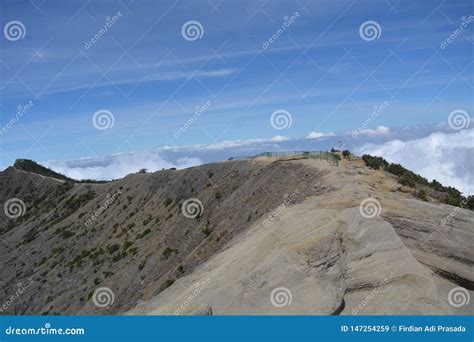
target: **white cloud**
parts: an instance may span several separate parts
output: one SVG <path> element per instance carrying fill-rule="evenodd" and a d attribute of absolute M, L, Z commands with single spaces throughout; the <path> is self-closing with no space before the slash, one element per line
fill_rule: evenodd
<path fill-rule="evenodd" d="M 237 140 L 230 140 L 219 142 L 214 144 L 206 145 L 196 145 L 185 147 L 183 149 L 193 149 L 198 148 L 210 150 L 223 150 L 247 146 L 255 147 L 256 146 L 260 146 L 271 143 L 284 142 L 290 140 L 286 137 L 282 136 L 276 136 L 269 139 L 259 139 Z"/>
<path fill-rule="evenodd" d="M 181 157 L 174 163 L 170 162 L 163 158 L 158 153 L 151 152 L 136 152 L 96 158 L 88 158 L 66 161 L 49 161 L 42 164 L 46 167 L 50 168 L 73 179 L 83 179 L 108 180 L 121 178 L 131 173 L 137 172 L 141 169 L 144 168 L 151 172 L 157 171 L 163 168 L 167 169 L 173 167 L 180 169 L 194 166 L 202 164 L 201 160 L 197 158 Z"/>
<path fill-rule="evenodd" d="M 351 132 L 351 133 L 353 137 L 359 136 L 376 137 L 374 136 L 388 135 L 390 132 L 389 128 L 384 126 L 378 126 L 375 130 L 373 129 L 362 129 L 354 131 Z"/>
<path fill-rule="evenodd" d="M 288 138 L 284 136 L 275 136 L 271 138 L 271 141 L 276 142 L 280 142 L 289 140 L 288 139 Z"/>
<path fill-rule="evenodd" d="M 191 78 L 191 77 L 198 78 L 214 78 L 225 77 L 233 74 L 237 71 L 234 69 L 220 69 L 216 70 L 204 70 L 195 72 L 187 71 L 171 71 L 152 74 L 151 72 L 144 75 L 137 76 L 130 78 L 124 78 L 113 82 L 113 85 L 128 85 L 141 84 L 149 82 L 162 81 L 167 81 Z M 64 87 L 59 89 L 55 89 L 45 92 L 46 95 L 88 89 L 92 88 L 90 84 L 83 85 L 72 87 Z M 112 84 L 109 82 L 98 82 L 93 85 L 94 88 L 108 86 Z"/>
<path fill-rule="evenodd" d="M 248 140 L 233 140 L 223 141 L 215 144 L 199 146 L 199 147 L 206 149 L 213 150 L 220 150 L 227 149 L 244 146 L 254 144 L 258 144 L 269 140 L 259 139 L 250 139 Z M 199 145 L 194 145 L 196 146 L 191 146 L 191 148 L 195 147 L 196 149 Z"/>
<path fill-rule="evenodd" d="M 358 153 L 363 154 L 364 153 L 383 157 L 390 162 L 399 163 L 405 167 L 423 176 L 429 180 L 435 179 L 446 185 L 453 186 L 461 191 L 466 195 L 474 194 L 474 129 L 470 129 L 454 133 L 433 133 L 427 137 L 408 141 L 393 140 L 380 145 L 366 144 L 359 149 Z"/>
<path fill-rule="evenodd" d="M 307 139 L 319 139 L 325 137 L 330 137 L 335 136 L 335 134 L 331 132 L 326 133 L 324 132 L 316 132 L 312 131 L 306 138 Z"/>
<path fill-rule="evenodd" d="M 117 179 L 144 168 L 152 171 L 174 167 L 179 169 L 207 163 L 226 160 L 231 157 L 251 156 L 268 151 L 295 150 L 301 149 L 302 144 L 313 150 L 326 150 L 331 148 L 337 140 L 337 136 L 331 133 L 324 133 L 312 132 L 314 137 L 321 137 L 322 133 L 327 139 L 314 138 L 309 140 L 289 139 L 283 136 L 278 136 L 268 139 L 257 139 L 225 141 L 209 145 L 201 145 L 166 147 L 146 152 L 138 152 L 93 158 L 88 158 L 66 161 L 50 161 L 42 164 L 75 179 Z M 398 134 L 396 130 L 388 135 L 381 135 L 376 144 L 370 143 L 374 141 L 372 137 L 362 136 L 357 139 L 357 145 L 353 148 L 356 155 L 365 153 L 382 156 L 391 162 L 399 163 L 430 180 L 436 179 L 444 184 L 453 186 L 467 194 L 474 194 L 474 129 L 457 132 L 451 131 L 428 133 L 422 128 L 423 138 L 418 138 L 412 131 L 407 134 Z M 377 131 L 382 132 L 387 129 L 382 127 Z M 398 140 L 387 140 L 397 136 Z"/>

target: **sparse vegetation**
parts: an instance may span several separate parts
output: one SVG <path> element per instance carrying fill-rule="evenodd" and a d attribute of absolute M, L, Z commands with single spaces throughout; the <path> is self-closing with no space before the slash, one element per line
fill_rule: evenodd
<path fill-rule="evenodd" d="M 386 160 L 380 157 L 376 157 L 368 155 L 362 155 L 362 159 L 363 159 L 367 166 L 373 169 L 385 169 L 389 164 Z"/>
<path fill-rule="evenodd" d="M 172 199 L 168 197 L 164 202 L 165 207 L 168 207 L 173 201 Z"/>
<path fill-rule="evenodd" d="M 126 239 L 123 246 L 123 250 L 125 251 L 130 248 L 133 244 L 134 243 Z"/>
<path fill-rule="evenodd" d="M 163 255 L 165 259 L 168 259 L 171 255 L 171 254 L 175 253 L 176 255 L 178 252 L 179 251 L 175 248 L 165 247 L 167 248 L 163 251 L 162 255 Z"/>
<path fill-rule="evenodd" d="M 107 246 L 107 250 L 109 254 L 112 254 L 119 250 L 120 246 L 116 243 L 115 244 L 109 245 Z"/>
<path fill-rule="evenodd" d="M 423 201 L 428 201 L 428 198 L 425 191 L 424 190 L 420 190 L 421 191 L 418 191 L 416 196 L 418 196 L 416 197 Z"/>
<path fill-rule="evenodd" d="M 139 234 L 137 234 L 136 239 L 140 239 L 151 233 L 151 229 L 146 229 L 146 230 Z"/>
<path fill-rule="evenodd" d="M 429 195 L 446 204 L 473 209 L 472 199 L 472 195 L 467 198 L 462 195 L 460 191 L 452 187 L 443 186 L 440 182 L 434 180 L 430 182 L 425 178 L 405 168 L 399 164 L 393 163 L 388 163 L 384 158 L 367 155 L 363 155 L 362 158 L 368 167 L 375 169 L 382 169 L 398 177 L 399 184 L 413 188 L 419 188 L 416 197 L 424 201 L 428 201 L 428 195 L 427 190 L 430 189 Z"/>
<path fill-rule="evenodd" d="M 205 234 L 206 237 L 210 235 L 211 233 L 211 231 L 207 225 L 205 227 L 200 230 Z"/>
<path fill-rule="evenodd" d="M 227 242 L 240 241 L 233 239 L 252 223 L 268 216 L 285 199 L 281 195 L 297 189 L 302 193 L 297 197 L 303 199 L 321 194 L 330 198 L 333 194 L 333 184 L 327 183 L 327 177 L 320 177 L 320 170 L 311 170 L 300 163 L 273 161 L 264 164 L 235 161 L 231 168 L 221 164 L 220 168 L 207 165 L 196 171 L 159 172 L 153 175 L 131 176 L 117 184 L 96 186 L 75 184 L 67 181 L 62 183 L 49 179 L 34 189 L 17 180 L 3 182 L 7 198 L 14 192 L 25 201 L 28 213 L 20 220 L 6 220 L 1 229 L 19 229 L 7 235 L 14 248 L 26 252 L 34 264 L 36 285 L 44 287 L 25 295 L 25 303 L 35 301 L 43 312 L 53 310 L 46 299 L 50 297 L 49 303 L 56 303 L 55 311 L 71 313 L 76 308 L 93 304 L 87 298 L 93 295 L 94 287 L 116 285 L 125 306 L 134 304 L 143 295 L 155 295 L 157 291 L 171 286 L 176 279 L 193 272 L 216 253 L 220 253 Z M 374 169 L 380 169 L 389 173 L 361 170 L 356 157 L 343 150 L 341 156 L 352 159 L 352 163 L 344 162 L 337 172 L 344 171 L 344 167 L 352 168 L 343 181 L 353 176 L 354 187 L 362 183 L 362 189 L 373 189 L 377 195 L 381 191 L 393 191 L 389 196 L 395 200 L 412 195 L 420 200 L 436 204 L 442 202 L 473 209 L 474 201 L 472 195 L 465 199 L 457 189 L 444 186 L 436 180 L 429 181 L 398 164 L 389 163 L 382 158 L 365 156 Z M 128 190 L 90 227 L 83 222 L 103 205 L 105 195 L 124 188 Z M 200 216 L 194 219 L 183 218 L 179 205 L 189 197 L 201 198 L 206 205 Z M 22 280 L 29 269 L 20 259 L 4 264 L 7 283 L 9 272 Z M 440 207 L 439 217 L 451 211 L 457 214 L 447 224 L 451 227 L 465 227 L 466 213 L 453 208 Z M 430 221 L 421 219 L 419 224 L 428 229 L 437 223 L 430 216 Z M 417 205 L 427 209 L 420 216 L 436 209 L 432 204 Z M 70 286 L 75 286 L 78 295 L 68 299 Z M 146 180 L 149 189 L 139 189 L 139 181 Z M 394 224 L 409 225 L 411 220 L 395 221 Z M 126 271 L 135 280 L 130 282 L 124 275 Z M 38 215 L 24 218 L 36 210 Z M 416 202 L 413 211 L 405 211 L 416 215 Z M 126 281 L 129 288 L 123 286 L 120 281 Z M 367 173 L 378 177 L 366 177 Z M 398 207 L 403 209 L 404 201 Z M 78 279 L 74 284 L 70 279 Z M 79 205 L 78 209 L 71 213 Z"/>
<path fill-rule="evenodd" d="M 161 289 L 162 291 L 169 287 L 173 284 L 175 280 L 170 278 L 166 280 L 161 287 Z"/>
<path fill-rule="evenodd" d="M 88 202 L 96 197 L 96 193 L 94 191 L 90 190 L 85 193 L 82 194 L 77 197 L 76 198 L 76 194 L 74 194 L 67 200 L 65 204 L 66 208 L 67 208 L 72 211 L 75 211 L 86 203 Z"/>

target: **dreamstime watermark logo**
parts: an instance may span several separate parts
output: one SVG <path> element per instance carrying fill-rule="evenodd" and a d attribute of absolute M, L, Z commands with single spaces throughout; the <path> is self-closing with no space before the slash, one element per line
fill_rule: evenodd
<path fill-rule="evenodd" d="M 199 199 L 195 198 L 190 198 L 183 202 L 181 209 L 182 213 L 185 217 L 189 218 L 193 218 L 193 219 L 198 217 L 201 216 L 204 210 L 202 202 Z"/>
<path fill-rule="evenodd" d="M 106 287 L 98 287 L 94 292 L 92 298 L 94 305 L 100 308 L 108 307 L 112 306 L 114 302 L 115 296 L 113 292 L 110 288 Z"/>
<path fill-rule="evenodd" d="M 30 276 L 24 284 L 20 283 L 17 284 L 17 289 L 14 294 L 10 296 L 0 308 L 0 312 L 4 312 L 5 311 L 25 292 L 30 287 L 33 282 L 33 280 Z"/>
<path fill-rule="evenodd" d="M 177 308 L 175 309 L 174 314 L 177 315 L 181 314 L 182 311 L 192 303 L 203 290 L 209 286 L 211 282 L 210 278 L 208 278 L 201 284 L 202 283 L 197 283 L 197 285 L 194 290 L 192 294 L 188 296 L 184 302 Z"/>
<path fill-rule="evenodd" d="M 271 115 L 270 119 L 270 123 L 273 128 L 277 130 L 282 130 L 291 127 L 292 123 L 292 118 L 291 114 L 287 111 L 282 109 L 281 109 L 274 111 Z"/>
<path fill-rule="evenodd" d="M 200 22 L 194 20 L 190 20 L 183 24 L 181 31 L 182 36 L 185 40 L 190 41 L 195 41 L 202 38 L 204 34 L 204 29 Z"/>
<path fill-rule="evenodd" d="M 459 308 L 466 305 L 470 302 L 470 295 L 467 289 L 466 289 L 462 287 L 456 287 L 452 289 L 451 289 L 448 294 L 448 302 L 451 306 L 455 308 Z"/>
<path fill-rule="evenodd" d="M 96 211 L 94 213 L 91 217 L 86 220 L 84 224 L 87 227 L 95 221 L 104 211 L 108 209 L 113 202 L 123 193 L 120 190 L 111 195 L 109 194 L 108 194 L 103 206 L 102 206 Z"/>
<path fill-rule="evenodd" d="M 12 199 L 7 200 L 4 205 L 4 212 L 6 216 L 12 219 L 15 219 L 22 216 L 26 213 L 26 206 L 24 202 L 20 199 L 16 198 L 12 198 Z"/>
<path fill-rule="evenodd" d="M 4 35 L 7 40 L 12 41 L 17 41 L 24 38 L 26 35 L 26 29 L 24 25 L 21 21 L 14 20 L 9 22 L 5 24 L 4 29 Z"/>
<path fill-rule="evenodd" d="M 359 211 L 362 217 L 367 218 L 373 218 L 380 215 L 382 210 L 382 208 L 381 204 L 377 199 L 369 197 L 365 199 L 360 203 L 359 207 Z"/>
<path fill-rule="evenodd" d="M 287 196 L 286 197 L 283 203 L 281 204 L 274 210 L 271 213 L 263 222 L 263 226 L 266 226 L 270 224 L 270 222 L 274 220 L 280 213 L 283 210 L 294 201 L 299 194 L 298 190 L 295 190 L 294 192 Z"/>
<path fill-rule="evenodd" d="M 463 16 L 461 19 L 462 21 L 458 28 L 451 33 L 444 41 L 440 43 L 440 48 L 444 50 L 447 46 L 453 42 L 457 37 L 463 33 L 464 29 L 468 27 L 474 20 L 474 16 L 470 15 L 472 16 L 467 17 Z"/>
<path fill-rule="evenodd" d="M 441 220 L 441 226 L 445 227 L 457 214 L 459 211 L 467 205 L 467 198 L 465 198 L 461 201 L 460 206 L 456 206 L 448 215 Z"/>
<path fill-rule="evenodd" d="M 187 122 L 174 132 L 174 135 L 175 139 L 179 138 L 186 130 L 190 128 L 193 123 L 205 112 L 207 111 L 212 104 L 211 101 L 208 100 L 204 105 L 198 106 L 195 107 L 195 111 L 193 115 L 190 119 L 187 120 Z"/>
<path fill-rule="evenodd" d="M 365 120 L 359 128 L 351 133 L 352 137 L 354 138 L 356 137 L 367 130 L 371 125 L 376 118 L 389 106 L 389 102 L 388 101 L 384 101 L 381 105 L 374 105 L 372 114 Z"/>
<path fill-rule="evenodd" d="M 284 287 L 278 287 L 274 289 L 273 289 L 270 295 L 270 301 L 272 305 L 278 308 L 280 308 L 291 305 L 292 301 L 292 294 L 290 290 L 288 288 Z"/>
<path fill-rule="evenodd" d="M 102 28 L 88 41 L 84 43 L 84 48 L 89 50 L 92 46 L 94 44 L 103 37 L 122 16 L 121 10 L 114 15 L 112 17 L 108 16 L 106 17 L 106 21 Z"/>
<path fill-rule="evenodd" d="M 105 130 L 113 127 L 115 120 L 114 116 L 110 111 L 103 109 L 100 110 L 94 113 L 92 120 L 94 127 L 99 130 Z"/>
<path fill-rule="evenodd" d="M 375 21 L 369 20 L 371 21 L 366 21 L 360 25 L 359 30 L 359 34 L 362 39 L 366 41 L 372 41 L 380 38 L 382 30 L 381 29 L 380 25 Z"/>
<path fill-rule="evenodd" d="M 17 123 L 21 117 L 25 114 L 33 107 L 34 103 L 30 100 L 27 104 L 23 105 L 18 105 L 17 107 L 17 111 L 15 114 L 15 116 L 10 119 L 5 126 L 3 126 L 0 130 L 0 135 L 3 135 Z"/>
<path fill-rule="evenodd" d="M 287 16 L 284 17 L 284 21 L 280 28 L 276 30 L 274 34 L 266 41 L 262 43 L 262 47 L 264 50 L 266 49 L 278 39 L 300 16 L 300 14 L 298 11 L 289 17 Z"/>
<path fill-rule="evenodd" d="M 28 336 L 56 335 L 85 335 L 86 331 L 82 328 L 53 328 L 50 323 L 45 323 L 43 327 L 35 328 L 31 327 L 25 328 L 24 327 L 20 328 L 10 326 L 5 329 L 5 335 L 24 336 Z"/>
<path fill-rule="evenodd" d="M 466 128 L 469 127 L 470 123 L 470 119 L 469 115 L 466 111 L 459 109 L 458 109 L 451 112 L 448 117 L 448 123 L 451 128 L 455 130 L 461 130 Z"/>
<path fill-rule="evenodd" d="M 374 288 L 369 295 L 366 296 L 358 306 L 352 309 L 352 313 L 353 315 L 357 315 L 362 308 L 366 306 L 377 294 L 383 290 L 383 289 L 388 283 L 389 282 L 387 278 L 386 278 Z"/>

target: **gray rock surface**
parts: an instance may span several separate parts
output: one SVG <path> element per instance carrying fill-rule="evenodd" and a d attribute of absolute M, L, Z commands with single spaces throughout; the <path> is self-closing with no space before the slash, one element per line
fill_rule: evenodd
<path fill-rule="evenodd" d="M 0 174 L 0 195 L 2 199 L 19 198 L 26 203 L 26 214 L 16 219 L 0 216 L 0 304 L 9 302 L 21 282 L 29 287 L 0 314 L 167 314 L 171 315 L 298 314 L 336 315 L 375 314 L 468 314 L 473 312 L 472 299 L 458 308 L 450 303 L 449 292 L 460 286 L 472 298 L 474 251 L 473 212 L 440 204 L 431 197 L 429 203 L 416 200 L 409 190 L 402 192 L 396 179 L 388 173 L 367 169 L 359 159 L 343 160 L 337 168 L 324 161 L 305 159 L 263 159 L 217 163 L 178 171 L 166 170 L 150 174 L 132 174 L 120 180 L 103 184 L 71 183 L 11 168 Z M 196 218 L 186 218 L 180 208 L 188 198 L 198 198 L 203 204 L 203 211 Z M 95 291 L 103 287 L 109 287 L 114 301 L 102 308 L 94 304 Z M 367 201 L 375 211 L 361 210 L 361 204 Z M 97 218 L 89 225 L 86 220 L 98 212 Z M 121 192 L 102 210 L 111 197 Z"/>

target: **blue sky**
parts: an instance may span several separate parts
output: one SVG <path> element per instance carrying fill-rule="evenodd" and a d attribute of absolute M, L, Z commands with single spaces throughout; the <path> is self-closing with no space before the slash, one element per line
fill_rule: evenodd
<path fill-rule="evenodd" d="M 117 1 L 3 0 L 1 6 L 2 26 L 13 20 L 23 23 L 25 30 L 24 38 L 12 41 L 0 36 L 1 104 L 1 126 L 8 125 L 19 107 L 32 101 L 33 105 L 7 131 L 0 135 L 1 166 L 10 165 L 18 157 L 40 161 L 74 159 L 145 150 L 167 146 L 209 145 L 225 141 L 271 138 L 277 136 L 304 139 L 311 131 L 340 134 L 360 128 L 376 107 L 387 101 L 389 105 L 365 128 L 429 125 L 447 121 L 449 112 L 460 109 L 473 113 L 473 22 L 444 48 L 440 46 L 473 12 L 472 1 L 310 1 L 207 0 L 201 1 Z M 276 110 L 284 110 L 291 114 L 291 127 L 278 131 L 270 124 L 270 117 Z M 96 129 L 91 119 L 98 110 L 106 110 L 113 114 L 114 125 L 104 130 Z M 366 21 L 375 21 L 380 27 L 380 37 L 369 41 L 362 39 L 358 28 Z M 183 38 L 182 27 L 187 21 L 197 21 L 202 27 L 202 36 L 192 41 Z M 90 48 L 84 47 L 115 14 L 118 18 Z M 178 138 L 174 133 L 194 116 L 194 120 Z M 199 117 L 195 116 L 196 107 L 211 103 Z M 295 19 L 280 33 L 285 17 Z M 262 45 L 275 34 L 277 38 L 265 50 Z M 351 147 L 351 137 L 346 135 L 346 146 Z"/>

